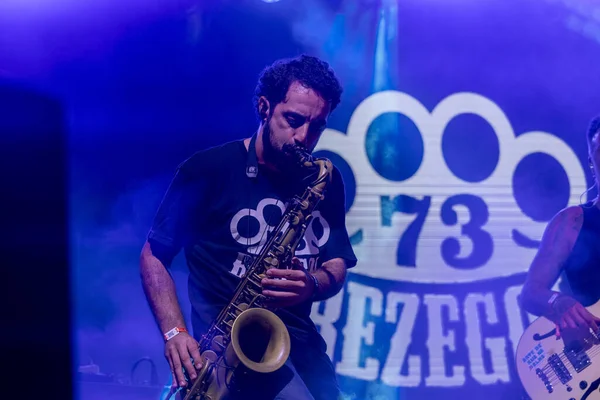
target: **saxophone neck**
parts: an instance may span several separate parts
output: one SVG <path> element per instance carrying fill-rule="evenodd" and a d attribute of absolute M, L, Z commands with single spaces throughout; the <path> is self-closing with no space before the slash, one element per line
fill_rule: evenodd
<path fill-rule="evenodd" d="M 332 162 L 326 158 L 316 158 L 313 162 L 318 170 L 317 177 L 313 183 L 316 186 L 322 184 L 327 187 L 331 182 L 332 178 L 333 166 Z"/>
<path fill-rule="evenodd" d="M 309 171 L 311 176 L 316 172 L 316 177 L 309 186 L 319 186 L 323 183 L 326 187 L 331 182 L 333 169 L 333 163 L 328 159 L 323 157 L 317 158 L 313 156 L 304 149 L 297 146 L 295 149 L 299 165 L 303 169 Z"/>

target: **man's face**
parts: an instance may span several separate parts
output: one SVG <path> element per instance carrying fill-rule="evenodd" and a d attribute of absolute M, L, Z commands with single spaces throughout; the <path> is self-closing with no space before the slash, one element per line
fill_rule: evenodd
<path fill-rule="evenodd" d="M 312 153 L 326 125 L 330 109 L 329 104 L 315 91 L 302 85 L 298 82 L 294 82 L 290 85 L 285 99 L 274 107 L 270 109 L 263 133 L 263 141 L 265 153 L 265 159 L 280 169 L 284 169 L 290 161 L 289 147 L 300 146 Z"/>

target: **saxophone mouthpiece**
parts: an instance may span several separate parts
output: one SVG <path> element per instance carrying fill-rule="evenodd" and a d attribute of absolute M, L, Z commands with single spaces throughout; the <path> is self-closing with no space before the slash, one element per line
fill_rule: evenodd
<path fill-rule="evenodd" d="M 313 157 L 308 150 L 303 147 L 299 146 L 294 146 L 292 149 L 298 161 L 301 166 L 305 164 L 307 162 L 311 162 L 313 161 Z"/>

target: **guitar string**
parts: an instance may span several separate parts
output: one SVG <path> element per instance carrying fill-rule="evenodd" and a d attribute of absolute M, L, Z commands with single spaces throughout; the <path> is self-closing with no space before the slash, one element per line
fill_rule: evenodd
<path fill-rule="evenodd" d="M 591 333 L 591 336 L 589 337 L 584 338 L 583 341 L 585 341 L 589 338 L 590 338 L 597 343 L 592 343 L 592 346 L 596 346 L 600 344 L 600 337 L 597 337 L 595 333 Z M 559 353 L 555 353 L 558 354 L 562 361 L 567 361 L 569 360 L 567 355 L 566 355 L 564 350 Z M 579 356 L 587 351 L 587 350 L 583 349 L 573 353 L 575 356 Z"/>
<path fill-rule="evenodd" d="M 544 367 L 541 368 L 542 372 L 544 372 L 550 383 L 553 384 L 558 382 L 562 384 L 556 372 L 552 366 L 547 363 Z M 591 349 L 587 355 L 591 360 L 600 354 L 600 346 L 592 350 Z M 574 367 L 570 366 L 566 363 L 564 363 L 565 367 L 572 377 L 574 373 L 578 374 Z M 566 361 L 570 362 L 568 359 Z"/>
<path fill-rule="evenodd" d="M 577 352 L 574 352 L 574 357 L 578 357 L 585 353 L 589 356 L 592 355 L 596 355 L 600 352 L 600 348 L 595 347 L 589 350 L 581 350 Z M 556 353 L 561 361 L 570 363 L 570 360 L 563 350 L 561 353 Z M 548 364 L 546 364 L 547 369 L 552 367 Z M 594 346 L 598 346 L 599 344 L 597 343 L 592 345 Z"/>
<path fill-rule="evenodd" d="M 577 357 L 583 354 L 583 353 L 587 353 L 588 357 L 592 358 L 599 354 L 600 354 L 600 347 L 594 347 L 590 350 L 581 350 L 573 353 Z M 560 361 L 562 361 L 570 374 L 575 371 L 574 366 L 571 371 L 569 368 L 570 361 L 564 350 L 559 353 L 554 353 L 559 356 Z M 550 364 L 547 361 L 544 366 L 540 368 L 542 372 L 544 372 L 548 375 L 555 375 L 554 370 Z M 590 332 L 592 336 L 591 335 L 591 339 L 597 343 L 592 343 L 592 346 L 599 346 L 598 340 L 600 339 L 594 333 Z"/>
<path fill-rule="evenodd" d="M 595 348 L 597 349 L 590 350 L 587 356 L 591 359 L 595 358 L 596 356 L 600 355 L 600 348 Z M 569 373 L 576 372 L 575 368 L 570 364 L 570 360 L 566 359 L 564 363 L 565 367 Z M 542 372 L 551 371 L 549 372 L 554 372 L 554 369 L 550 364 L 546 363 L 546 364 L 542 369 L 541 367 Z"/>

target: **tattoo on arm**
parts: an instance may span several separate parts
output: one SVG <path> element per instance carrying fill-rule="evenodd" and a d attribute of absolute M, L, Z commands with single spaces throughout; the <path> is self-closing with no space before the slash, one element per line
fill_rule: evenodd
<path fill-rule="evenodd" d="M 550 290 L 557 280 L 570 254 L 583 222 L 583 214 L 580 207 L 571 207 L 560 212 L 549 224 L 544 233 L 540 247 L 530 267 L 522 293 L 521 302 L 524 309 L 535 315 L 554 315 L 555 311 L 547 302 L 554 292 Z"/>

